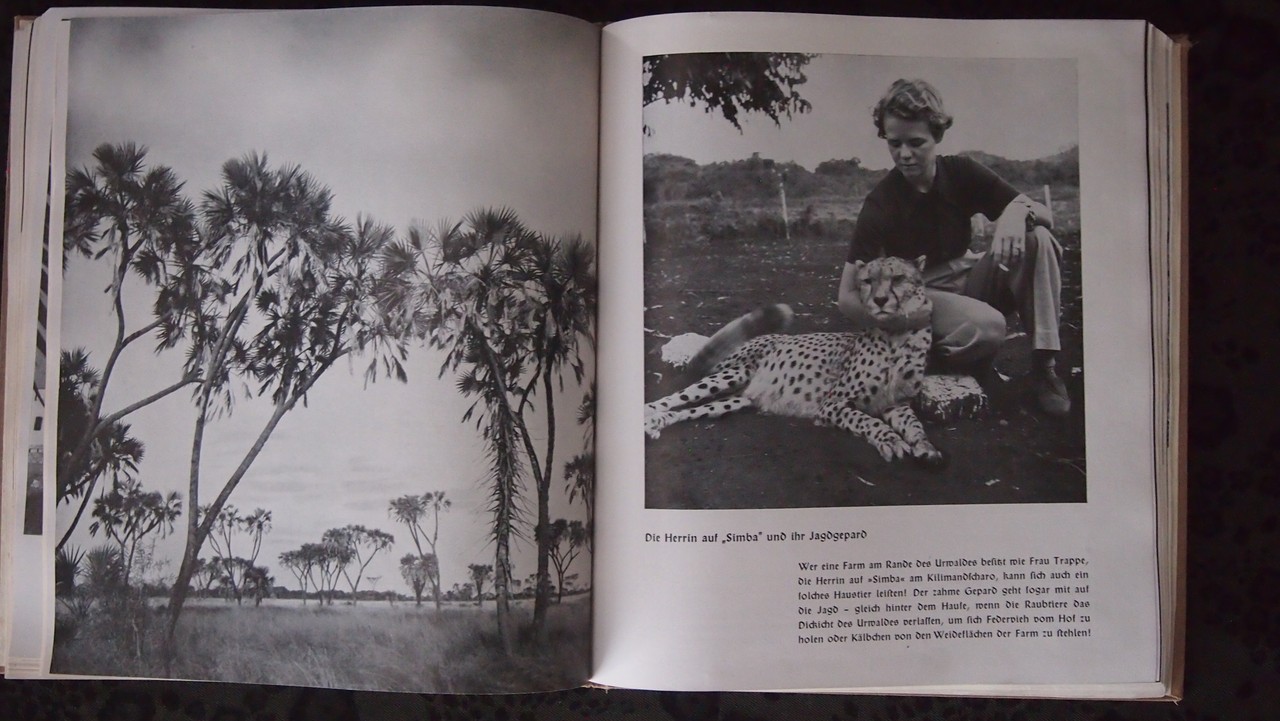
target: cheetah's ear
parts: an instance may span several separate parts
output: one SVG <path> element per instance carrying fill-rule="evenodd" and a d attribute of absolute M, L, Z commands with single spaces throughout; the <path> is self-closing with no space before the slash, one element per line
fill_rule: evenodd
<path fill-rule="evenodd" d="M 922 255 L 915 259 L 914 263 L 919 270 L 923 273 L 925 269 L 927 260 L 927 255 Z"/>
<path fill-rule="evenodd" d="M 858 259 L 853 261 L 852 264 L 855 270 L 855 273 L 860 273 L 863 268 L 866 264 L 866 262 L 862 260 Z"/>

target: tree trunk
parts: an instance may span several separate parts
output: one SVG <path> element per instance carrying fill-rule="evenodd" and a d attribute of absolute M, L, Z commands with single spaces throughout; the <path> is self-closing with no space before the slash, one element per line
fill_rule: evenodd
<path fill-rule="evenodd" d="M 171 592 L 168 623 L 162 649 L 166 675 L 171 675 L 176 647 L 176 628 L 188 591 L 202 540 L 199 535 L 199 476 L 204 428 L 207 421 L 209 396 L 206 392 L 202 397 L 195 428 L 189 470 L 186 541 L 178 575 Z"/>
<path fill-rule="evenodd" d="M 547 638 L 545 621 L 550 599 L 550 530 L 549 497 L 555 446 L 555 417 L 551 368 L 548 363 L 542 374 L 546 408 L 548 434 L 545 470 L 535 480 L 536 484 L 538 515 L 535 535 L 537 546 L 537 583 L 532 624 L 534 638 L 543 643 Z M 531 464 L 536 464 L 537 460 L 531 457 Z"/>
<path fill-rule="evenodd" d="M 510 573 L 508 536 L 502 535 L 497 540 L 495 554 L 495 592 L 496 616 L 500 643 L 505 654 L 509 656 L 514 653 L 514 640 L 511 624 L 509 600 L 509 589 Z"/>
<path fill-rule="evenodd" d="M 509 545 L 513 522 L 514 485 L 518 477 L 518 468 L 511 468 L 509 478 L 498 477 L 497 481 L 500 485 L 497 512 L 494 521 L 496 619 L 500 642 L 506 655 L 514 654 L 514 639 L 509 599 L 511 574 Z M 528 432 L 519 415 L 511 409 L 507 396 L 507 389 L 500 379 L 504 378 L 493 350 L 489 345 L 486 334 L 469 318 L 468 323 L 481 350 L 492 379 L 498 383 L 498 387 L 493 389 L 493 396 L 503 408 L 505 416 L 511 420 L 514 432 L 523 441 L 533 474 L 540 476 L 541 470 L 537 463 L 536 453 Z M 503 443 L 515 443 L 516 439 L 509 436 L 506 431 L 502 431 Z"/>
<path fill-rule="evenodd" d="M 172 660 L 168 655 L 173 646 L 177 623 L 188 593 L 188 587 L 201 546 L 211 530 L 214 521 L 225 505 L 229 497 L 246 473 L 285 414 L 296 404 L 297 398 L 306 392 L 324 370 L 322 369 L 293 399 L 279 404 L 253 444 L 209 508 L 202 523 L 195 524 L 198 501 L 200 453 L 208 399 L 203 397 L 201 413 L 197 420 L 197 433 L 192 454 L 188 509 L 188 536 L 182 564 L 171 596 L 169 624 L 165 643 L 167 664 Z"/>
<path fill-rule="evenodd" d="M 62 549 L 79 523 L 81 517 L 86 508 L 99 477 L 100 471 L 93 474 L 87 487 L 84 491 L 81 502 L 76 513 L 64 534 L 59 541 L 55 548 L 55 554 Z"/>

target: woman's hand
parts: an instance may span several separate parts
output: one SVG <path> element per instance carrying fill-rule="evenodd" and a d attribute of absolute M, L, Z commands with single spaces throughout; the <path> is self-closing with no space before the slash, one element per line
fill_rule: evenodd
<path fill-rule="evenodd" d="M 1025 252 L 1025 234 L 1038 225 L 1053 229 L 1052 211 L 1046 206 L 1033 200 L 1024 195 L 1019 195 L 1010 202 L 996 222 L 993 240 L 990 251 L 997 264 L 1007 270 L 1010 263 L 1020 262 Z"/>
<path fill-rule="evenodd" d="M 1006 271 L 1010 266 L 1021 261 L 1025 251 L 1025 236 L 1028 229 L 1028 219 L 1033 218 L 1030 202 L 1023 195 L 1011 201 L 997 220 L 990 252 L 994 261 Z"/>

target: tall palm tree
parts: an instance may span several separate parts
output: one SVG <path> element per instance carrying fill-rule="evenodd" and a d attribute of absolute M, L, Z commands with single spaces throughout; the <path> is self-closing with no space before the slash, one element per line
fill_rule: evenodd
<path fill-rule="evenodd" d="M 500 636 L 510 638 L 505 627 L 510 589 L 510 541 L 522 520 L 518 502 L 526 472 L 533 478 L 538 515 L 533 524 L 538 550 L 538 591 L 534 617 L 535 635 L 540 635 L 550 594 L 549 553 L 545 531 L 549 526 L 549 488 L 554 459 L 555 406 L 551 394 L 564 366 L 572 367 L 579 382 L 584 371 L 579 352 L 580 336 L 589 331 L 595 292 L 592 253 L 581 239 L 562 241 L 544 238 L 526 228 L 511 209 L 484 209 L 473 212 L 457 223 L 442 222 L 431 232 L 411 228 L 407 242 L 393 245 L 384 254 L 385 279 L 377 296 L 390 322 L 397 323 L 446 353 L 441 373 L 456 373 L 460 393 L 477 399 L 464 415 L 464 421 L 475 417 L 485 445 L 490 474 L 490 505 L 495 553 L 495 578 Z M 545 451 L 539 452 L 525 417 L 538 390 L 542 391 L 549 430 Z"/>
<path fill-rule="evenodd" d="M 167 166 L 147 166 L 147 148 L 131 143 L 99 145 L 93 153 L 95 165 L 70 171 L 66 180 L 63 268 L 76 255 L 96 261 L 109 256 L 112 280 L 106 290 L 114 322 L 114 338 L 93 393 L 84 397 L 83 417 L 75 419 L 77 434 L 65 433 L 56 468 L 60 486 L 74 485 L 87 464 L 95 441 L 123 417 L 197 381 L 189 374 L 108 414 L 103 410 L 109 388 L 119 358 L 128 346 L 170 324 L 187 309 L 179 305 L 155 306 L 154 318 L 131 329 L 125 294 L 129 278 L 139 278 L 145 284 L 156 288 L 167 282 L 178 258 L 198 256 L 200 240 L 195 230 L 194 206 L 183 196 L 183 184 Z"/>
<path fill-rule="evenodd" d="M 529 294 L 534 324 L 531 336 L 534 367 L 533 378 L 526 386 L 522 407 L 527 402 L 535 383 L 541 382 L 548 435 L 543 470 L 535 474 L 538 515 L 534 534 L 538 545 L 538 587 L 536 591 L 533 621 L 535 632 L 543 631 L 550 597 L 549 563 L 552 555 L 551 525 L 549 509 L 550 489 L 554 466 L 556 416 L 555 411 L 555 384 L 559 380 L 559 389 L 563 390 L 563 367 L 571 368 L 576 382 L 581 383 L 585 373 L 581 350 L 581 340 L 593 344 L 592 325 L 595 317 L 596 297 L 595 250 L 578 236 L 563 240 L 536 236 L 531 246 L 530 263 L 525 270 L 527 281 L 534 291 Z"/>
<path fill-rule="evenodd" d="M 383 254 L 384 278 L 377 296 L 387 320 L 446 353 L 440 373 L 457 373 L 460 393 L 477 399 L 464 415 L 464 420 L 475 419 L 484 441 L 489 470 L 491 533 L 495 547 L 495 585 L 499 636 L 506 650 L 513 648 L 509 609 L 511 572 L 510 543 L 520 519 L 518 500 L 525 470 L 519 449 L 529 438 L 518 409 L 521 393 L 520 382 L 529 357 L 528 318 L 530 307 L 526 302 L 523 270 L 527 266 L 532 236 L 512 211 L 487 209 L 472 213 L 459 223 L 441 222 L 432 232 L 412 227 L 406 242 L 391 245 Z"/>
<path fill-rule="evenodd" d="M 361 217 L 353 229 L 331 214 L 332 192 L 295 165 L 271 169 L 265 156 L 254 154 L 224 163 L 222 187 L 205 194 L 200 211 L 211 246 L 204 284 L 218 291 L 192 328 L 188 369 L 197 369 L 201 382 L 196 391 L 197 412 L 189 473 L 190 502 L 199 502 L 202 447 L 206 424 L 216 412 L 231 412 L 233 377 L 255 384 L 254 396 L 271 399 L 272 413 L 210 504 L 210 513 L 199 523 L 189 519 L 185 551 L 171 600 L 166 650 L 170 652 L 196 558 L 218 512 L 228 500 L 282 420 L 338 360 L 354 353 L 371 351 L 371 375 L 381 362 L 403 381 L 404 342 L 390 334 L 371 300 L 378 269 L 376 257 L 395 234 L 387 227 Z"/>

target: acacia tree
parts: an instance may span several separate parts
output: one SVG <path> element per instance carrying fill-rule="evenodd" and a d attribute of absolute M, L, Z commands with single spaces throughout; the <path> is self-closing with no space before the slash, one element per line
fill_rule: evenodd
<path fill-rule="evenodd" d="M 421 607 L 422 595 L 429 580 L 435 573 L 434 569 L 436 557 L 407 554 L 400 559 L 400 571 L 403 578 L 410 586 L 413 591 L 416 605 Z"/>
<path fill-rule="evenodd" d="M 464 415 L 464 421 L 475 417 L 489 465 L 490 511 L 495 552 L 495 592 L 500 640 L 510 652 L 509 605 L 511 579 L 510 542 L 524 520 L 518 507 L 526 472 L 533 478 L 538 514 L 533 523 L 538 552 L 538 578 L 533 625 L 534 635 L 541 638 L 550 594 L 549 553 L 545 531 L 549 525 L 549 489 L 554 452 L 555 420 L 552 382 L 567 364 L 580 382 L 579 336 L 589 327 L 594 301 L 594 257 L 581 239 L 560 240 L 545 238 L 527 229 L 510 209 L 475 211 L 458 223 L 443 222 L 431 233 L 412 228 L 407 242 L 391 245 L 383 255 L 387 278 L 380 287 L 379 300 L 389 318 L 447 354 L 440 373 L 457 373 L 460 393 L 477 399 Z M 540 452 L 526 420 L 534 393 L 543 390 L 543 408 L 548 424 L 547 443 Z"/>
<path fill-rule="evenodd" d="M 577 520 L 571 521 L 564 519 L 558 519 L 551 525 L 551 557 L 557 576 L 557 603 L 561 603 L 563 596 L 567 571 L 573 562 L 587 543 L 588 535 L 582 522 Z"/>
<path fill-rule="evenodd" d="M 388 512 L 390 516 L 407 527 L 418 554 L 423 561 L 422 567 L 429 571 L 428 581 L 432 588 L 436 611 L 441 610 L 441 580 L 439 572 L 437 544 L 439 528 L 439 515 L 441 511 L 448 511 L 452 505 L 443 491 L 429 491 L 421 495 L 407 494 L 392 500 L 389 505 Z M 431 520 L 430 532 L 422 525 L 429 516 Z M 423 548 L 423 543 L 427 544 L 429 551 Z"/>
<path fill-rule="evenodd" d="M 57 472 L 59 490 L 80 492 L 60 495 L 60 500 L 80 496 L 87 499 L 101 472 L 96 470 L 101 459 L 109 455 L 102 446 L 107 435 L 120 435 L 119 420 L 197 381 L 199 376 L 189 373 L 109 412 L 104 407 L 117 364 L 125 350 L 137 341 L 176 323 L 190 306 L 182 303 L 155 304 L 153 317 L 144 323 L 128 318 L 126 295 L 129 277 L 138 278 L 145 286 L 158 287 L 169 281 L 176 267 L 199 255 L 200 247 L 192 203 L 183 196 L 183 184 L 167 166 L 148 166 L 145 147 L 130 143 L 100 145 L 93 151 L 94 165 L 69 171 L 66 181 L 63 266 L 77 256 L 97 261 L 108 257 L 111 278 L 106 290 L 115 333 L 101 373 L 80 383 L 80 393 L 72 392 L 80 407 L 65 417 L 66 429 L 60 418 Z M 63 546 L 82 516 L 78 511 L 58 545 Z M 160 349 L 172 347 L 160 333 Z"/>
<path fill-rule="evenodd" d="M 485 585 L 493 576 L 493 566 L 485 564 L 469 564 L 468 568 L 472 582 L 476 590 L 477 605 L 482 606 Z"/>
<path fill-rule="evenodd" d="M 253 383 L 252 396 L 268 399 L 273 411 L 229 477 L 223 482 L 202 521 L 189 520 L 184 555 L 171 600 L 166 649 L 170 651 L 195 562 L 215 519 L 283 419 L 339 360 L 358 352 L 372 353 L 365 379 L 374 380 L 379 366 L 404 381 L 405 344 L 388 330 L 371 301 L 379 251 L 394 238 L 391 229 L 360 217 L 352 228 L 331 214 L 331 192 L 295 165 L 271 169 L 265 156 L 253 154 L 224 164 L 222 186 L 205 194 L 200 210 L 209 244 L 206 263 L 189 265 L 187 274 L 170 287 L 174 296 L 194 295 L 206 300 L 181 332 L 191 339 L 187 368 L 201 379 L 194 392 L 197 410 L 190 462 L 189 497 L 193 504 L 200 500 L 202 446 L 207 422 L 219 412 L 231 412 L 235 378 Z"/>
<path fill-rule="evenodd" d="M 739 117 L 744 112 L 762 112 L 779 126 L 783 116 L 789 119 L 795 114 L 808 112 L 812 105 L 802 98 L 796 88 L 808 81 L 803 69 L 815 55 L 793 53 L 727 52 L 723 53 L 695 53 L 649 56 L 643 60 L 643 102 L 645 106 L 657 101 L 686 103 L 695 107 L 702 106 L 706 113 L 718 112 L 741 132 Z"/>
<path fill-rule="evenodd" d="M 350 525 L 337 529 L 332 529 L 324 535 L 326 539 L 343 546 L 357 569 L 353 579 L 346 564 L 342 568 L 342 573 L 351 589 L 353 605 L 357 604 L 358 588 L 366 568 L 380 550 L 388 549 L 394 542 L 393 536 L 377 529 L 370 529 L 360 525 Z"/>

